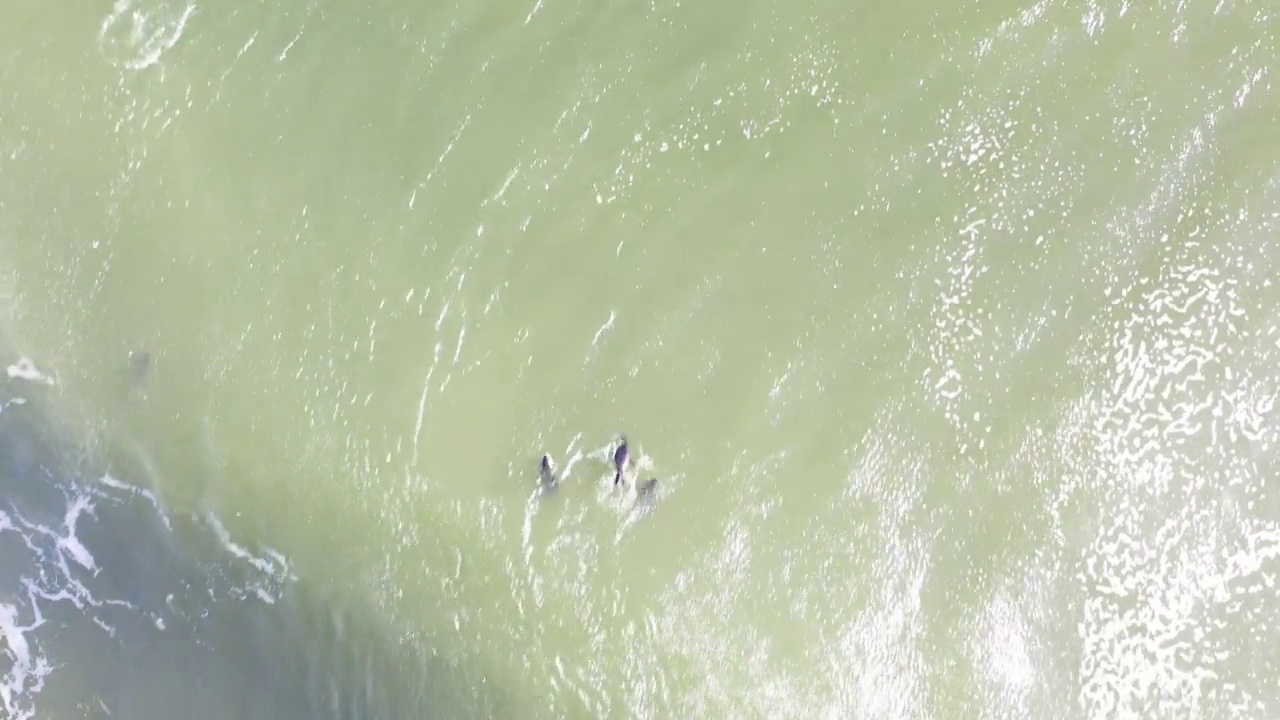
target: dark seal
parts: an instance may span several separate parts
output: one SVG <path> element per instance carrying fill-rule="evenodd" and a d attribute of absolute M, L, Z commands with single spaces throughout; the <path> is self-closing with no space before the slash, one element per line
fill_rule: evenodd
<path fill-rule="evenodd" d="M 620 437 L 620 444 L 613 454 L 613 460 L 615 467 L 615 472 L 614 484 L 617 485 L 621 483 L 625 472 L 630 462 L 630 457 L 628 443 L 625 435 Z"/>
<path fill-rule="evenodd" d="M 541 489 L 543 493 L 554 493 L 558 488 L 558 477 L 555 471 L 554 463 L 549 455 L 544 454 L 541 460 L 540 467 Z"/>

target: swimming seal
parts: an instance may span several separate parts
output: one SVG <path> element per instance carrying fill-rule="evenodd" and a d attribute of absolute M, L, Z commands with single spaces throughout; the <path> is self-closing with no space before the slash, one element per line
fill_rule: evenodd
<path fill-rule="evenodd" d="M 651 478 L 637 489 L 637 501 L 642 502 L 651 500 L 656 494 L 658 488 L 659 482 L 657 478 Z"/>
<path fill-rule="evenodd" d="M 549 455 L 543 454 L 540 465 L 540 475 L 543 492 L 553 492 L 557 489 L 558 483 L 558 478 L 555 471 L 555 466 L 553 461 Z"/>
<path fill-rule="evenodd" d="M 624 473 L 630 462 L 630 457 L 628 445 L 625 435 L 620 436 L 620 444 L 613 454 L 613 460 L 616 472 L 614 482 L 615 486 L 622 482 Z"/>

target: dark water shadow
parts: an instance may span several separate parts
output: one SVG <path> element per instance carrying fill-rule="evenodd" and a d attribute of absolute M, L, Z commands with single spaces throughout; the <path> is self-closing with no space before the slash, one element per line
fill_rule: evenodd
<path fill-rule="evenodd" d="M 51 388 L 0 378 L 0 684 L 0 717 L 169 719 L 398 718 L 527 717 L 491 673 L 472 657 L 396 636 L 371 609 L 345 606 L 294 574 L 286 558 L 268 549 L 239 544 L 214 518 L 166 513 L 158 498 L 66 444 L 53 418 Z"/>

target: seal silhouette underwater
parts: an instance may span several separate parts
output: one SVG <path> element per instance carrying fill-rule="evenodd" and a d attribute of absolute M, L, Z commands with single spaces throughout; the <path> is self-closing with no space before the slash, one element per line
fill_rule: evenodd
<path fill-rule="evenodd" d="M 123 367 L 116 368 L 112 374 L 112 383 L 118 388 L 117 392 L 122 396 L 137 396 L 145 399 L 147 392 L 147 387 L 153 364 L 151 355 L 147 350 L 135 349 L 128 353 L 127 361 Z"/>
<path fill-rule="evenodd" d="M 151 356 L 149 352 L 138 350 L 130 351 L 128 358 L 130 375 L 133 379 L 138 382 L 142 381 L 149 372 L 151 365 Z"/>
<path fill-rule="evenodd" d="M 658 478 L 653 477 L 637 488 L 636 503 L 652 503 L 656 498 L 659 482 Z"/>

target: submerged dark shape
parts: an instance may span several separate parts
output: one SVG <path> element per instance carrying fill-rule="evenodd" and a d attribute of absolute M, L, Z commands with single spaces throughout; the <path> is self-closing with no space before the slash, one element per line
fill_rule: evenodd
<path fill-rule="evenodd" d="M 153 363 L 152 355 L 147 350 L 135 349 L 128 352 L 127 362 L 113 370 L 113 377 L 118 385 L 120 393 L 127 396 L 133 396 L 145 398 Z"/>
<path fill-rule="evenodd" d="M 150 353 L 143 351 L 136 350 L 129 353 L 129 365 L 132 373 L 136 379 L 140 379 L 147 374 L 150 368 L 151 360 Z"/>
<path fill-rule="evenodd" d="M 640 501 L 652 498 L 658 490 L 659 482 L 658 478 L 651 478 L 640 486 L 637 491 L 637 497 Z"/>
<path fill-rule="evenodd" d="M 129 353 L 128 366 L 127 370 L 129 387 L 131 391 L 138 391 L 142 389 L 147 379 L 151 366 L 151 357 L 149 352 L 138 350 L 134 350 Z"/>
<path fill-rule="evenodd" d="M 627 439 L 625 435 L 620 437 L 620 443 L 613 456 L 613 460 L 616 472 L 613 484 L 617 485 L 621 483 L 625 472 L 630 462 L 630 457 Z"/>

